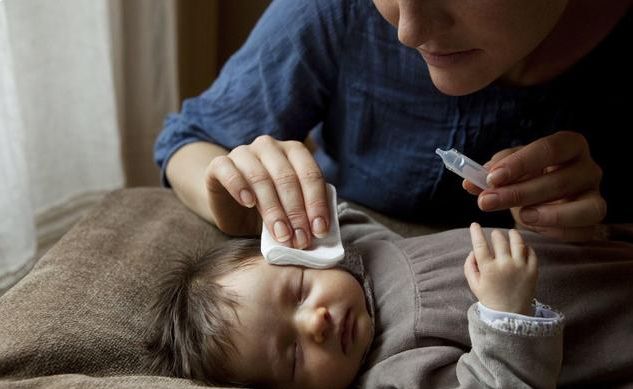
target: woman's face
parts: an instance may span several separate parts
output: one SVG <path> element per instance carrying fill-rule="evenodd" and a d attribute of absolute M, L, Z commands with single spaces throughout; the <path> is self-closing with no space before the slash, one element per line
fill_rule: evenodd
<path fill-rule="evenodd" d="M 426 61 L 433 82 L 438 89 L 447 95 L 465 95 L 481 89 L 500 78 L 511 81 L 520 77 L 524 60 L 545 38 L 553 29 L 565 8 L 568 0 L 373 0 L 377 8 L 386 20 L 397 28 L 399 40 L 406 46 L 417 49 Z"/>

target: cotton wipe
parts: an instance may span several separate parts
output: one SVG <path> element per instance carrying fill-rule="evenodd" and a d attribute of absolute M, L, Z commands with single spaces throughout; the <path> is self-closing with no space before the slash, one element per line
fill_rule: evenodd
<path fill-rule="evenodd" d="M 318 269 L 333 267 L 344 257 L 344 251 L 341 239 L 337 210 L 337 199 L 335 187 L 329 184 L 326 184 L 328 198 L 330 210 L 330 229 L 328 235 L 322 238 L 317 238 L 313 239 L 311 248 L 302 250 L 286 247 L 275 241 L 264 224 L 262 228 L 261 241 L 261 251 L 264 257 L 270 264 L 279 265 L 299 265 Z"/>

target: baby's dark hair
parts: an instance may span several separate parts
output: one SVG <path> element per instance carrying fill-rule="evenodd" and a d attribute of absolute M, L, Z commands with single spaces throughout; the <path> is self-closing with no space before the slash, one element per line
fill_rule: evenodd
<path fill-rule="evenodd" d="M 226 363 L 237 351 L 229 336 L 236 321 L 235 309 L 238 302 L 216 281 L 222 276 L 254 263 L 255 259 L 261 257 L 259 239 L 233 239 L 219 244 L 207 251 L 196 251 L 174 261 L 174 265 L 164 276 L 158 286 L 153 303 L 150 308 L 150 325 L 146 334 L 147 363 L 152 372 L 156 374 L 192 379 L 212 385 L 246 385 L 228 369 Z"/>

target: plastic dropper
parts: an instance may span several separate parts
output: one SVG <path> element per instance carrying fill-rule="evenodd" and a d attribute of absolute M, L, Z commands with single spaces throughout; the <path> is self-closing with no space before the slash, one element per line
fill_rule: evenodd
<path fill-rule="evenodd" d="M 489 172 L 482 166 L 456 150 L 454 148 L 446 151 L 437 148 L 436 152 L 442 159 L 447 169 L 455 173 L 461 177 L 470 181 L 482 189 L 488 188 L 489 186 L 486 181 L 486 178 Z"/>

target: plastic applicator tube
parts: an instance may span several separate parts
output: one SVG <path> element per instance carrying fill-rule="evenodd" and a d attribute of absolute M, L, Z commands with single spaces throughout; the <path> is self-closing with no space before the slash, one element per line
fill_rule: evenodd
<path fill-rule="evenodd" d="M 482 189 L 490 188 L 486 181 L 486 178 L 489 173 L 484 167 L 454 149 L 444 151 L 437 147 L 436 152 L 442 159 L 447 169 L 455 173 L 461 177 L 470 181 Z"/>

